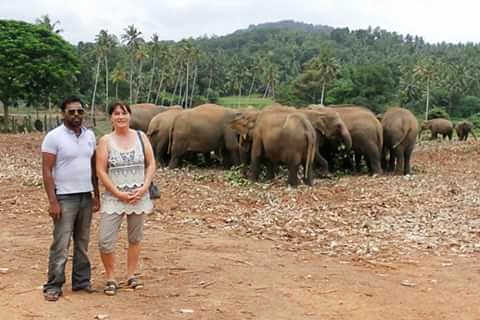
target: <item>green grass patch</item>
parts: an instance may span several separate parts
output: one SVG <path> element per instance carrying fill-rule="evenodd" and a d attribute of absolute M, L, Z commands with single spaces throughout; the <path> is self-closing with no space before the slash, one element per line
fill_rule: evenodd
<path fill-rule="evenodd" d="M 275 102 L 271 98 L 255 97 L 227 96 L 229 97 L 219 97 L 216 103 L 223 106 L 228 107 L 236 108 L 237 107 L 243 107 L 252 106 L 260 109 L 266 106 L 272 105 Z"/>

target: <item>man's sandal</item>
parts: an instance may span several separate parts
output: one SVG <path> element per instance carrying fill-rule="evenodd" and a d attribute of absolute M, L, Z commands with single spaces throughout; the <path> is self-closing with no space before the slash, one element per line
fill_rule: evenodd
<path fill-rule="evenodd" d="M 107 281 L 103 291 L 106 295 L 111 296 L 116 295 L 118 288 L 118 286 L 116 282 L 114 281 Z"/>
<path fill-rule="evenodd" d="M 127 286 L 133 289 L 140 289 L 144 288 L 144 284 L 141 282 L 139 278 L 134 276 L 134 277 L 129 278 L 127 282 Z"/>
<path fill-rule="evenodd" d="M 62 294 L 62 292 L 57 290 L 48 289 L 48 290 L 43 293 L 45 294 L 43 294 L 46 301 L 57 301 Z"/>

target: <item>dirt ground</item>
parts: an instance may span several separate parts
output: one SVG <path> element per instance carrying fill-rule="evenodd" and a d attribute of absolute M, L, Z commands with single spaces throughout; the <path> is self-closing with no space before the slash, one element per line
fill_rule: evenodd
<path fill-rule="evenodd" d="M 45 302 L 40 289 L 46 278 L 48 249 L 51 239 L 51 222 L 41 181 L 39 146 L 42 138 L 40 134 L 26 135 L 0 135 L 0 281 L 0 315 L 4 319 L 319 319 L 480 319 L 480 270 L 478 261 L 480 248 L 479 188 L 480 184 L 480 147 L 475 141 L 461 142 L 421 141 L 414 154 L 412 176 L 345 176 L 332 180 L 315 180 L 314 187 L 286 188 L 284 177 L 278 177 L 271 183 L 248 184 L 232 172 L 210 169 L 186 168 L 172 171 L 158 169 L 155 180 L 162 189 L 162 199 L 156 201 L 156 212 L 147 218 L 140 271 L 146 287 L 139 291 L 120 290 L 117 296 L 109 297 L 100 292 L 91 294 L 71 292 L 69 273 L 63 296 L 58 302 Z M 93 220 L 90 253 L 93 266 L 93 285 L 101 290 L 104 284 L 103 273 L 96 244 L 98 217 L 97 213 Z M 117 247 L 118 280 L 125 280 L 126 231 L 123 227 Z"/>

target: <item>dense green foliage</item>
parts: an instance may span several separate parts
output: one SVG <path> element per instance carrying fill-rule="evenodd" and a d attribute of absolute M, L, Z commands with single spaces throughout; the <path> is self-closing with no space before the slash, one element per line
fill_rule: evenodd
<path fill-rule="evenodd" d="M 78 56 L 73 46 L 67 42 L 61 37 L 47 28 L 43 25 L 34 25 L 19 21 L 0 20 L 0 100 L 4 103 L 5 119 L 8 119 L 8 106 L 21 100 L 31 104 L 46 103 L 50 99 L 58 100 L 61 94 L 72 91 L 77 85 L 76 81 L 79 68 Z"/>
<path fill-rule="evenodd" d="M 78 86 L 82 95 L 103 107 L 113 99 L 123 99 L 130 102 L 150 102 L 163 105 L 178 104 L 189 106 L 208 101 L 217 102 L 226 96 L 266 98 L 292 105 L 358 103 L 366 106 L 377 112 L 381 112 L 390 105 L 403 105 L 422 117 L 433 108 L 440 107 L 452 118 L 467 117 L 480 111 L 480 45 L 471 43 L 461 44 L 438 43 L 434 44 L 426 43 L 420 36 L 402 35 L 377 28 L 362 30 L 336 29 L 326 26 L 317 26 L 289 21 L 252 26 L 225 36 L 202 37 L 197 39 L 185 39 L 178 42 L 160 41 L 156 34 L 149 40 L 144 39 L 141 32 L 132 25 L 127 27 L 122 35 L 109 34 L 106 30 L 101 30 L 93 43 L 77 43 L 77 54 L 81 62 Z M 21 68 L 11 72 L 21 74 Z"/>

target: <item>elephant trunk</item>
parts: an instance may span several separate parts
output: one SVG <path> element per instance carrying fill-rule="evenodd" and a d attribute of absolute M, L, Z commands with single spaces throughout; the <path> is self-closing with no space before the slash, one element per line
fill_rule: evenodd
<path fill-rule="evenodd" d="M 343 142 L 347 150 L 350 150 L 352 146 L 352 141 L 351 136 L 348 130 L 348 129 L 344 128 L 346 129 L 342 130 L 341 135 L 342 142 Z"/>

